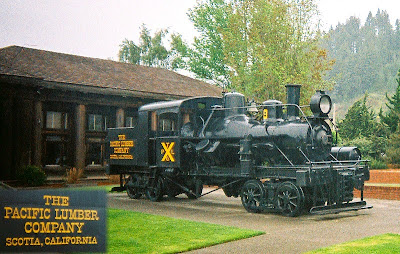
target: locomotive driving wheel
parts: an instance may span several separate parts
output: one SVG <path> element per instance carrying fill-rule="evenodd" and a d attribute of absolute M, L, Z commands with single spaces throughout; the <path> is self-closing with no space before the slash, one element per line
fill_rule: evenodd
<path fill-rule="evenodd" d="M 139 199 L 142 195 L 142 193 L 139 187 L 138 188 L 140 179 L 138 175 L 134 174 L 135 175 L 130 175 L 127 181 L 126 186 L 126 190 L 129 198 L 134 199 Z"/>
<path fill-rule="evenodd" d="M 280 184 L 277 190 L 276 195 L 276 206 L 282 215 L 289 217 L 295 217 L 299 215 L 301 211 L 304 204 L 304 194 L 301 188 L 297 186 L 291 182 L 285 182 Z"/>
<path fill-rule="evenodd" d="M 151 186 L 147 187 L 146 192 L 146 197 L 150 200 L 154 202 L 160 201 L 163 195 L 163 181 L 161 177 L 157 177 L 153 186 Z"/>
<path fill-rule="evenodd" d="M 257 213 L 262 211 L 262 207 L 261 207 L 263 199 L 265 198 L 265 190 L 262 183 L 258 180 L 249 180 L 244 183 L 244 184 L 241 191 L 241 195 L 240 193 L 242 204 L 247 211 L 253 213 Z"/>

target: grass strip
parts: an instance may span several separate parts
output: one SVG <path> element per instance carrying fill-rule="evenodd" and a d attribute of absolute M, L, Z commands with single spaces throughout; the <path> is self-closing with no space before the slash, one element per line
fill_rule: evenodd
<path fill-rule="evenodd" d="M 114 187 L 120 186 L 118 185 L 89 185 L 85 186 L 72 186 L 60 188 L 63 189 L 75 191 L 80 191 L 97 190 L 103 190 L 106 192 L 111 192 L 111 189 Z M 116 193 L 115 191 L 114 193 Z"/>
<path fill-rule="evenodd" d="M 306 254 L 327 254 L 331 253 L 340 254 L 359 254 L 372 253 L 376 254 L 385 253 L 383 254 L 392 253 L 400 253 L 400 235 L 388 233 L 388 234 L 379 235 L 348 242 L 341 244 L 335 245 L 328 247 L 309 252 Z"/>
<path fill-rule="evenodd" d="M 366 186 L 370 186 L 385 187 L 400 187 L 400 184 L 386 183 L 370 183 L 366 182 L 365 185 Z"/>
<path fill-rule="evenodd" d="M 174 253 L 192 250 L 205 247 L 264 234 L 266 232 L 243 229 L 232 227 L 172 218 L 167 217 L 117 209 L 108 209 L 108 249 L 107 253 Z"/>

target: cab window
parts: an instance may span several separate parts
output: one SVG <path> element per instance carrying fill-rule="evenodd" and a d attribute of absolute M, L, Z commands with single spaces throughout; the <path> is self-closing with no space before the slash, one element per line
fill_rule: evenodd
<path fill-rule="evenodd" d="M 177 114 L 175 113 L 165 113 L 158 116 L 158 130 L 159 136 L 170 136 L 175 135 L 177 134 L 176 129 L 177 131 Z"/>

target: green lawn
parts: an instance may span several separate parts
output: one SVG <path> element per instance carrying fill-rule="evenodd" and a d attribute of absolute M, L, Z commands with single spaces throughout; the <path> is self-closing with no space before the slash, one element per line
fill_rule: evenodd
<path fill-rule="evenodd" d="M 103 190 L 107 192 L 110 192 L 113 187 L 120 186 L 118 185 L 90 185 L 86 186 L 68 187 L 61 188 L 64 189 L 76 191 L 99 190 Z"/>
<path fill-rule="evenodd" d="M 366 182 L 365 185 L 367 186 L 371 186 L 386 187 L 400 187 L 400 184 L 383 183 L 370 183 Z"/>
<path fill-rule="evenodd" d="M 376 254 L 383 253 L 381 254 L 394 253 L 400 253 L 400 235 L 396 234 L 383 234 L 385 235 L 380 235 L 361 239 L 349 242 L 320 249 L 306 253 L 309 254 L 327 254 L 331 253 L 340 254 L 359 254 L 372 253 Z"/>
<path fill-rule="evenodd" d="M 252 237 L 266 233 L 265 232 L 205 223 L 167 217 L 117 209 L 107 209 L 108 213 L 107 231 L 107 253 L 174 253 L 192 250 L 222 243 Z M 103 186 L 83 186 L 70 188 L 72 190 L 102 190 L 109 192 L 111 188 L 119 185 L 107 185 Z"/>
<path fill-rule="evenodd" d="M 264 234 L 264 232 L 211 224 L 178 219 L 123 210 L 115 209 L 108 209 L 108 229 L 107 240 L 108 242 L 107 253 L 173 253 L 187 251 L 217 244 Z"/>

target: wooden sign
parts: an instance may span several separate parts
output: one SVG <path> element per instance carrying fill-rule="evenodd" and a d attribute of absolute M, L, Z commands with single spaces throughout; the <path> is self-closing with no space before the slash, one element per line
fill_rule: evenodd
<path fill-rule="evenodd" d="M 0 225 L 0 252 L 106 252 L 106 195 L 105 191 L 81 191 L 59 190 L 19 190 L 15 191 L 7 190 L 0 190 L 0 197 L 1 212 Z"/>

